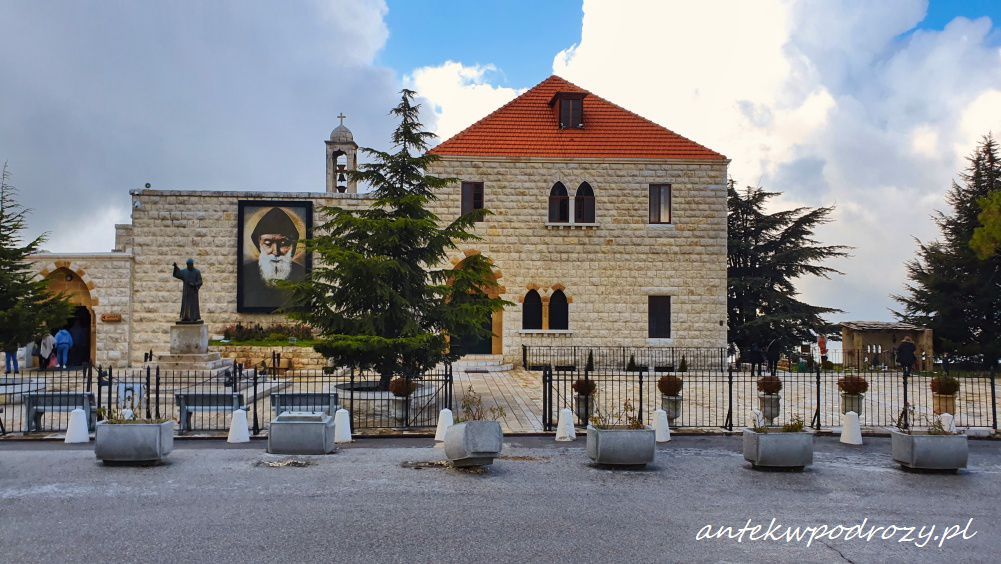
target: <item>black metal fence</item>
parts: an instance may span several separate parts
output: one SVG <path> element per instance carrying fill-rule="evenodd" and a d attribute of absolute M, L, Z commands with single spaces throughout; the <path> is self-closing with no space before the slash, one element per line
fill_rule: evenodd
<path fill-rule="evenodd" d="M 245 369 L 239 366 L 213 371 L 163 370 L 153 364 L 143 368 L 119 369 L 85 368 L 61 371 L 37 371 L 0 379 L 0 433 L 52 433 L 66 430 L 72 409 L 83 408 L 92 425 L 98 420 L 119 416 L 126 410 L 132 410 L 136 418 L 175 419 L 179 433 L 219 432 L 229 430 L 233 411 L 240 408 L 246 409 L 249 429 L 255 435 L 264 432 L 272 420 L 283 411 L 328 411 L 331 415 L 339 408 L 347 409 L 351 416 L 352 430 L 399 429 L 422 429 L 436 426 L 440 409 L 453 407 L 453 378 L 451 364 L 442 365 L 407 383 L 414 389 L 408 397 L 399 397 L 378 389 L 379 375 L 350 369 L 282 370 L 276 359 L 268 369 Z"/>
<path fill-rule="evenodd" d="M 752 408 L 767 412 L 776 408 L 775 396 L 763 398 L 757 387 L 759 377 L 773 369 L 782 383 L 773 424 L 786 424 L 796 416 L 815 429 L 840 426 L 843 411 L 858 411 L 863 427 L 894 426 L 908 405 L 908 425 L 925 426 L 939 413 L 953 413 L 957 427 L 997 427 L 996 370 L 951 370 L 959 383 L 959 392 L 949 397 L 932 393 L 931 381 L 945 373 L 941 366 L 937 370 L 905 372 L 890 355 L 847 364 L 837 351 L 822 360 L 807 354 L 781 357 L 777 363 L 740 363 L 723 348 L 568 347 L 524 347 L 523 360 L 527 369 L 541 372 L 543 395 L 543 429 L 553 431 L 560 408 L 573 409 L 579 425 L 584 425 L 596 414 L 615 417 L 623 415 L 623 405 L 628 400 L 639 419 L 649 424 L 657 408 L 667 411 L 674 427 L 734 429 L 748 423 Z M 843 395 L 837 381 L 847 376 L 862 377 L 869 387 L 861 397 Z M 658 388 L 658 380 L 669 375 L 682 379 L 681 395 L 666 399 Z M 572 386 L 581 379 L 596 391 L 589 397 L 576 393 Z"/>

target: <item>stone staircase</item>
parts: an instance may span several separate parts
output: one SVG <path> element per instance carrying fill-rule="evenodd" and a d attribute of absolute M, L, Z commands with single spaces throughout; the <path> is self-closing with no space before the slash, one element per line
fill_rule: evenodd
<path fill-rule="evenodd" d="M 164 354 L 156 358 L 153 364 L 160 367 L 161 371 L 182 372 L 209 372 L 213 376 L 219 376 L 232 370 L 234 365 L 232 360 L 222 358 L 220 352 L 209 352 L 205 353 L 173 354 Z"/>
<path fill-rule="evenodd" d="M 467 373 L 480 373 L 503 372 L 513 370 L 513 365 L 509 363 L 505 363 L 502 355 L 483 355 L 465 355 L 453 364 L 453 369 Z"/>

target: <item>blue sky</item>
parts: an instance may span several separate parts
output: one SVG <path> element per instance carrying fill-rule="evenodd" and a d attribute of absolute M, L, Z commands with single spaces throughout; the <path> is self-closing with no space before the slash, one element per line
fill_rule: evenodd
<path fill-rule="evenodd" d="M 491 81 L 502 86 L 521 87 L 539 82 L 552 73 L 552 56 L 580 40 L 581 32 L 582 6 L 580 0 L 443 1 L 390 1 L 386 20 L 390 33 L 387 45 L 376 60 L 402 74 L 422 66 L 439 64 L 448 60 L 460 61 L 466 64 L 493 64 L 500 71 Z"/>
<path fill-rule="evenodd" d="M 48 249 L 66 252 L 107 251 L 113 244 L 114 224 L 130 221 L 129 191 L 149 182 L 157 189 L 324 190 L 324 142 L 343 111 L 359 145 L 385 149 L 393 123 L 388 114 L 403 86 L 418 90 L 428 127 L 445 139 L 553 73 L 732 158 L 729 173 L 740 185 L 760 185 L 783 194 L 777 206 L 837 205 L 835 221 L 817 233 L 822 241 L 855 246 L 854 256 L 834 264 L 845 276 L 799 283 L 807 301 L 845 309 L 844 318 L 888 320 L 892 294 L 904 287 L 904 262 L 914 256 L 914 237 L 927 241 L 938 235 L 930 217 L 981 135 L 1001 132 L 1001 1 L 843 0 L 804 1 L 636 0 L 437 0 L 215 0 L 208 2 L 73 0 L 0 0 L 0 162 L 7 161 L 24 204 L 33 209 L 29 233 L 51 232 Z"/>

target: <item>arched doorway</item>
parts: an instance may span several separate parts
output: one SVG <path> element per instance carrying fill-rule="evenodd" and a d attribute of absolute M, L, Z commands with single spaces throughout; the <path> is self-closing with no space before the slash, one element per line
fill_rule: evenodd
<path fill-rule="evenodd" d="M 454 335 L 453 346 L 457 347 L 462 355 L 503 355 L 503 322 L 504 310 L 500 309 L 485 317 L 483 323 L 484 334 L 474 335 Z M 500 286 L 489 289 L 486 293 L 490 298 L 498 298 L 507 291 L 504 287 Z M 500 280 L 503 276 L 499 270 L 493 268 L 493 275 L 496 280 Z M 479 250 L 468 250 L 464 251 L 466 257 L 479 253 Z M 453 259 L 452 263 L 457 268 L 461 268 L 461 259 Z"/>
<path fill-rule="evenodd" d="M 70 366 L 78 366 L 84 364 L 93 364 L 96 356 L 96 319 L 93 311 L 94 301 L 86 284 L 77 273 L 65 267 L 60 267 L 46 277 L 49 282 L 49 290 L 55 293 L 63 293 L 74 307 L 73 314 L 65 326 L 72 336 L 74 341 L 74 345 L 70 352 L 69 359 Z"/>

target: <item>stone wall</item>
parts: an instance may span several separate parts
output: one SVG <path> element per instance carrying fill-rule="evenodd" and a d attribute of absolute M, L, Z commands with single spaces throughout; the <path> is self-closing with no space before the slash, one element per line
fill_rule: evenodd
<path fill-rule="evenodd" d="M 257 365 L 262 360 L 270 366 L 273 351 L 281 354 L 281 358 L 289 360 L 291 369 L 297 371 L 301 370 L 318 371 L 323 369 L 326 365 L 326 358 L 311 347 L 295 346 L 278 346 L 272 347 L 237 345 L 215 345 L 210 347 L 211 350 L 219 352 L 223 358 L 231 359 L 249 364 Z"/>
<path fill-rule="evenodd" d="M 79 286 L 79 292 L 74 292 L 70 297 L 73 304 L 87 306 L 92 315 L 92 359 L 98 365 L 122 366 L 128 363 L 130 348 L 130 321 L 132 317 L 131 266 L 133 257 L 126 253 L 65 254 L 43 253 L 28 258 L 33 268 L 40 276 L 52 278 L 51 287 L 58 292 L 65 285 Z M 83 284 L 77 284 L 75 280 L 65 281 L 66 275 L 78 278 Z"/>
<path fill-rule="evenodd" d="M 503 355 L 509 360 L 520 359 L 520 345 L 656 345 L 724 347 L 726 342 L 726 164 L 643 160 L 613 162 L 594 160 L 566 160 L 445 157 L 434 166 L 437 175 L 484 183 L 485 207 L 495 213 L 475 228 L 483 240 L 465 246 L 463 250 L 476 249 L 491 258 L 502 277 L 498 280 L 506 290 L 502 297 L 516 304 L 504 310 L 502 326 Z M 529 288 L 537 288 L 544 299 L 560 286 L 571 301 L 569 332 L 522 333 L 521 300 Z M 547 226 L 549 192 L 556 181 L 563 182 L 572 197 L 580 183 L 588 182 L 595 193 L 597 227 L 575 228 Z M 671 295 L 672 327 L 670 339 L 648 339 L 647 295 Z M 648 225 L 648 186 L 653 183 L 672 184 L 672 225 Z M 460 184 L 441 192 L 434 211 L 444 220 L 454 219 L 460 212 Z"/>
<path fill-rule="evenodd" d="M 169 348 L 169 327 L 177 319 L 181 294 L 180 282 L 172 278 L 171 263 L 182 265 L 187 258 L 193 258 L 204 279 L 204 285 L 200 292 L 201 315 L 208 325 L 210 335 L 220 335 L 226 326 L 238 322 L 269 322 L 277 320 L 275 315 L 238 313 L 236 309 L 237 271 L 237 232 L 238 200 L 260 200 L 313 201 L 315 227 L 319 222 L 320 207 L 334 204 L 352 210 L 368 205 L 369 197 L 363 195 L 343 194 L 272 192 L 168 191 L 138 190 L 133 192 L 132 233 L 135 305 L 132 363 L 142 362 L 142 351 L 153 350 L 156 355 L 167 353 Z"/>

